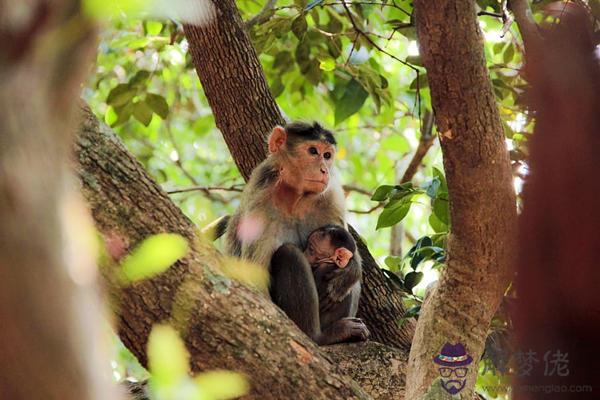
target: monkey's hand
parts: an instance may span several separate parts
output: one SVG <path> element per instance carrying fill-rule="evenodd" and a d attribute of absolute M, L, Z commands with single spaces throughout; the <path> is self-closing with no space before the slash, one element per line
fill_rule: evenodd
<path fill-rule="evenodd" d="M 332 308 L 332 307 L 346 298 L 356 283 L 360 281 L 362 274 L 362 268 L 356 259 L 351 259 L 347 266 L 344 268 L 337 268 L 327 274 L 325 278 L 326 283 L 326 287 L 319 299 L 319 306 L 322 311 L 326 311 Z"/>

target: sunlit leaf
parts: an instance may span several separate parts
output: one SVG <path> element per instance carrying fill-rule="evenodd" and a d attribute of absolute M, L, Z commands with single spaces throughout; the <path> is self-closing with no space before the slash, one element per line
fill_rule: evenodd
<path fill-rule="evenodd" d="M 114 126 L 112 125 L 117 121 L 118 117 L 117 113 L 116 113 L 114 108 L 112 106 L 108 106 L 105 115 L 105 123 L 110 126 Z"/>
<path fill-rule="evenodd" d="M 182 340 L 176 330 L 167 325 L 157 325 L 153 327 L 149 337 L 147 349 L 149 368 L 152 378 L 152 384 L 158 386 L 171 386 L 180 382 L 183 378 L 187 377 L 189 368 L 189 355 Z"/>
<path fill-rule="evenodd" d="M 248 380 L 242 375 L 235 372 L 223 370 L 217 370 L 202 373 L 196 376 L 194 380 L 199 386 L 202 392 L 208 399 L 215 400 L 225 400 L 237 398 L 246 395 L 250 388 Z"/>
<path fill-rule="evenodd" d="M 149 35 L 155 36 L 159 34 L 162 30 L 163 24 L 157 21 L 146 21 L 146 29 Z"/>
<path fill-rule="evenodd" d="M 267 269 L 257 264 L 234 257 L 224 257 L 221 264 L 221 269 L 224 275 L 241 282 L 249 286 L 259 289 L 260 291 L 267 292 L 269 287 L 269 274 Z"/>
<path fill-rule="evenodd" d="M 188 251 L 188 244 L 185 238 L 176 234 L 163 233 L 148 237 L 126 257 L 121 264 L 121 274 L 124 282 L 131 282 L 152 277 L 164 271 L 179 259 L 185 256 Z"/>
<path fill-rule="evenodd" d="M 211 21 L 216 15 L 214 4 L 209 0 L 197 0 L 193 1 L 185 0 L 83 0 L 82 7 L 85 13 L 94 18 L 109 20 L 115 18 L 146 18 L 144 19 L 156 18 L 171 19 L 187 23 L 198 25 L 202 25 Z"/>
<path fill-rule="evenodd" d="M 322 70 L 327 71 L 333 71 L 336 66 L 336 60 L 330 57 L 324 58 L 326 59 L 321 60 L 319 66 Z"/>

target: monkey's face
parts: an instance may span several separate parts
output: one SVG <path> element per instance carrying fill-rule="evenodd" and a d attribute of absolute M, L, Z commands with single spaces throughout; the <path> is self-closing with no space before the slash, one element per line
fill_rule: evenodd
<path fill-rule="evenodd" d="M 304 252 L 305 256 L 310 264 L 316 264 L 321 262 L 332 261 L 336 249 L 335 249 L 328 234 L 322 230 L 317 230 L 308 237 L 306 249 Z"/>
<path fill-rule="evenodd" d="M 329 184 L 331 171 L 335 154 L 335 147 L 329 143 L 321 141 L 306 141 L 296 145 L 292 152 L 291 162 L 292 164 L 291 169 L 286 172 L 284 167 L 282 178 L 295 185 L 302 193 L 311 194 L 320 194 L 327 190 Z"/>

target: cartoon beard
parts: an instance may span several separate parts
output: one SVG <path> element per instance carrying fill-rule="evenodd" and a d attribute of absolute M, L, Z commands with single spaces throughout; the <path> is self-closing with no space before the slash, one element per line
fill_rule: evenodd
<path fill-rule="evenodd" d="M 443 380 L 441 381 L 441 385 L 449 394 L 454 395 L 461 391 L 464 387 L 466 383 L 466 380 L 462 379 L 464 380 L 449 380 L 445 381 Z"/>

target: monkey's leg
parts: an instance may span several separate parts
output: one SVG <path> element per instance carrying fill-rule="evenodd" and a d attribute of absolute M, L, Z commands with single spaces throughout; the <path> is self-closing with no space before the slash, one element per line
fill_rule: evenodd
<path fill-rule="evenodd" d="M 348 342 L 363 341 L 367 340 L 370 335 L 368 329 L 362 320 L 358 318 L 353 318 L 349 317 L 338 320 L 334 322 L 326 328 L 324 330 L 319 336 L 316 341 L 319 345 L 327 345 L 344 342 Z"/>
<path fill-rule="evenodd" d="M 271 286 L 270 291 L 272 300 L 293 320 L 300 329 L 318 343 L 321 335 L 320 329 L 318 295 L 311 268 L 303 253 L 297 246 L 290 244 L 283 244 L 273 255 L 271 261 Z"/>
<path fill-rule="evenodd" d="M 341 302 L 334 304 L 326 310 L 320 307 L 320 316 L 321 328 L 324 332 L 333 323 L 341 319 L 355 317 L 358 309 L 358 302 L 361 290 L 360 283 L 357 283 L 353 288 L 349 295 L 344 298 Z M 317 286 L 319 293 L 326 285 Z"/>

